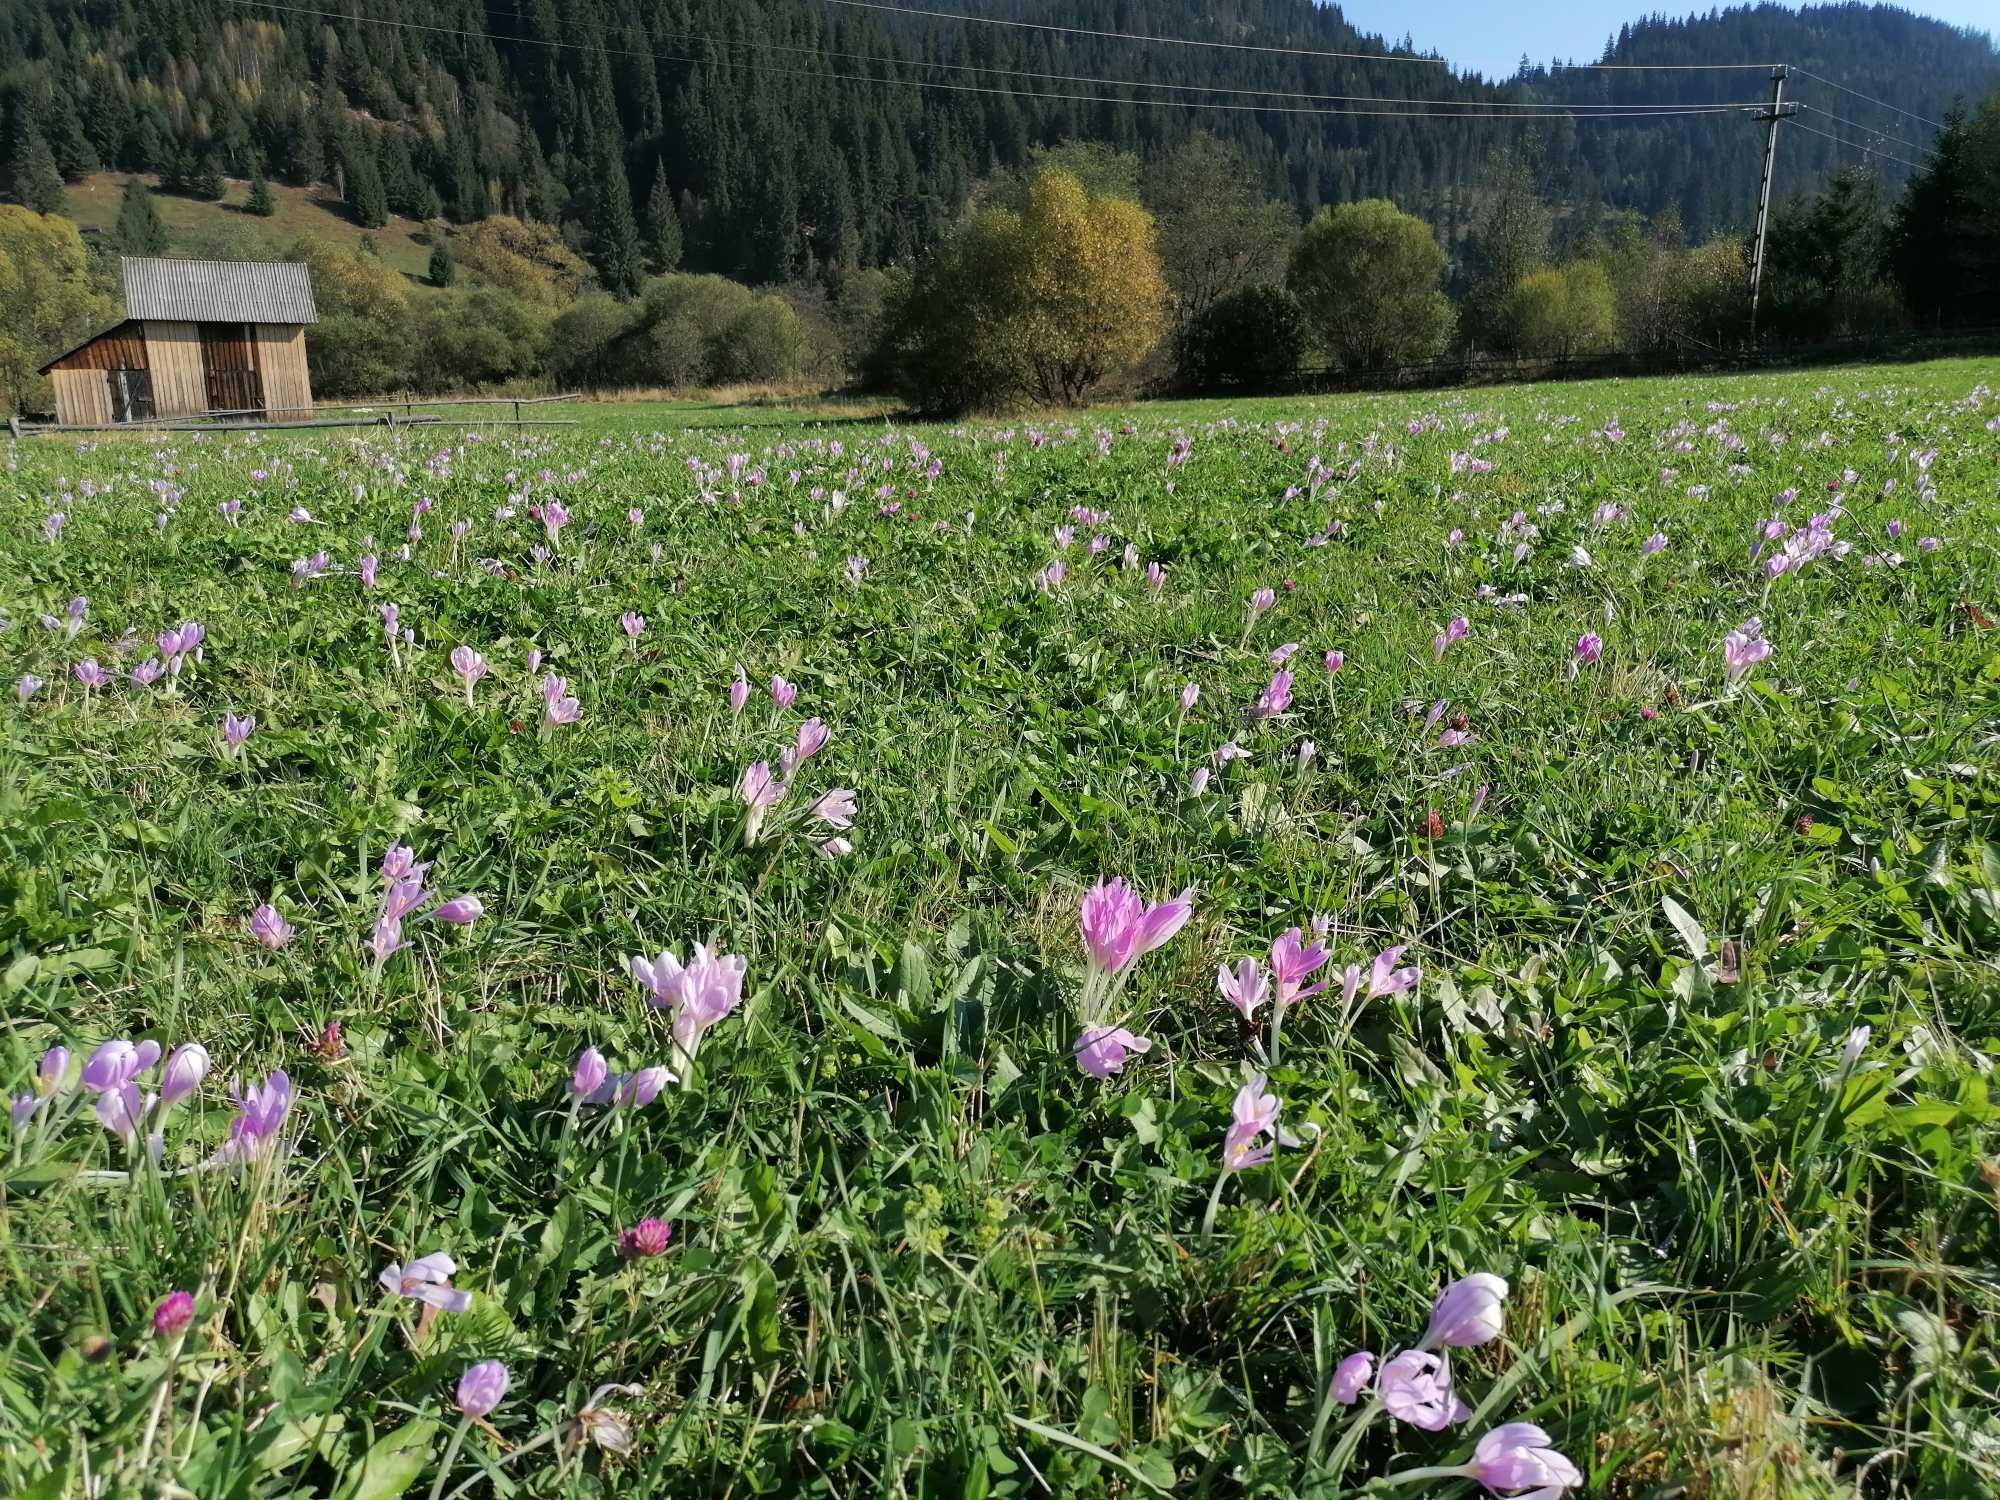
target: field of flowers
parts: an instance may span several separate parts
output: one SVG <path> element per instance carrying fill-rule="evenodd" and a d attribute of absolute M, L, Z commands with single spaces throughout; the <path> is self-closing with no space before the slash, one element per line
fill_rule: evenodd
<path fill-rule="evenodd" d="M 2000 398 L 1990 362 L 1789 375 L 1177 407 L 945 430 L 824 421 L 667 423 L 646 407 L 594 410 L 577 429 L 412 429 L 14 444 L 0 496 L 0 1071 L 12 1118 L 0 1165 L 0 1491 L 12 1495 L 1245 1495 L 1978 1496 L 2000 1485 L 1999 849 Z"/>

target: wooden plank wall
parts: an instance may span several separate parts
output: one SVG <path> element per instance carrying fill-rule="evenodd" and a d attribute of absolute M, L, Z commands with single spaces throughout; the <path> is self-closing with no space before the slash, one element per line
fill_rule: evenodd
<path fill-rule="evenodd" d="M 209 409 L 198 328 L 194 322 L 148 320 L 144 326 L 157 417 L 200 415 Z"/>
<path fill-rule="evenodd" d="M 146 347 L 138 324 L 128 320 L 99 336 L 56 363 L 51 370 L 80 370 L 147 369 Z"/>
<path fill-rule="evenodd" d="M 264 399 L 268 415 L 272 420 L 299 419 L 314 414 L 306 354 L 304 325 L 294 324 L 257 324 L 256 329 L 258 367 L 262 376 Z"/>
<path fill-rule="evenodd" d="M 113 415 L 106 373 L 101 369 L 57 368 L 50 373 L 55 395 L 58 422 L 68 424 L 91 425 L 112 423 Z"/>

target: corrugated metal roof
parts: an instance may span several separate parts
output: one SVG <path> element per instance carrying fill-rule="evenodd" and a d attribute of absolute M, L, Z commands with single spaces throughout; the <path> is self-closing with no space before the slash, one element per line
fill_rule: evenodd
<path fill-rule="evenodd" d="M 256 263 L 212 260 L 123 257 L 122 274 L 127 315 L 134 319 L 305 324 L 318 322 L 307 267 L 301 263 Z"/>

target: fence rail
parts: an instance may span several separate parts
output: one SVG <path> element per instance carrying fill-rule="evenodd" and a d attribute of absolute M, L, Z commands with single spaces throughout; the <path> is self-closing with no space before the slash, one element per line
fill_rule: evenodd
<path fill-rule="evenodd" d="M 70 433 L 139 431 L 226 431 L 414 425 L 576 426 L 575 419 L 534 419 L 521 416 L 523 408 L 582 399 L 578 392 L 537 396 L 381 399 L 346 403 L 318 403 L 311 407 L 214 409 L 191 415 L 149 418 L 110 424 L 29 423 L 16 416 L 9 418 L 9 430 L 15 438 Z M 465 406 L 512 407 L 514 417 L 468 418 L 429 416 L 429 409 Z"/>

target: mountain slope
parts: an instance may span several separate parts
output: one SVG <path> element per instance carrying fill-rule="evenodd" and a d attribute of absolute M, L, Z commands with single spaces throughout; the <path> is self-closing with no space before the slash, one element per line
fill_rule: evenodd
<path fill-rule="evenodd" d="M 1267 187 L 1307 214 L 1324 202 L 1384 195 L 1434 220 L 1450 243 L 1475 215 L 1495 151 L 1520 153 L 1579 223 L 1610 207 L 1655 214 L 1673 205 L 1693 235 L 1737 229 L 1747 220 L 1757 174 L 1758 127 L 1740 115 L 1618 120 L 1431 118 L 1437 104 L 1664 104 L 1763 98 L 1769 83 L 1758 73 L 1530 72 L 1497 86 L 1386 49 L 1308 0 L 962 0 L 982 16 L 1103 32 L 1137 31 L 1278 50 L 1220 50 L 944 19 L 818 0 L 439 0 L 414 24 L 408 6 L 372 0 L 0 0 L 0 182 L 29 184 L 49 157 L 70 177 L 105 168 L 187 177 L 205 167 L 242 177 L 260 157 L 274 177 L 297 185 L 326 184 L 366 224 L 397 214 L 467 220 L 500 210 L 567 224 L 614 282 L 670 260 L 764 282 L 907 258 L 946 230 L 976 178 L 1024 162 L 1034 147 L 1080 136 L 1151 156 L 1199 129 L 1238 143 Z M 1886 6 L 1838 5 L 1796 13 L 1767 5 L 1633 24 L 1612 43 L 1613 62 L 1789 61 L 1930 118 L 2000 79 L 1991 42 Z M 1856 150 L 1792 129 L 1780 151 L 1779 193 L 1812 186 Z M 1887 127 L 1899 117 L 1802 77 L 1794 91 L 1816 109 Z M 1880 151 L 1917 160 L 1924 132 L 1906 119 Z M 1811 113 L 1800 124 L 1856 139 L 1854 127 Z M 1891 162 L 1882 169 L 1892 188 L 1908 169 Z"/>

